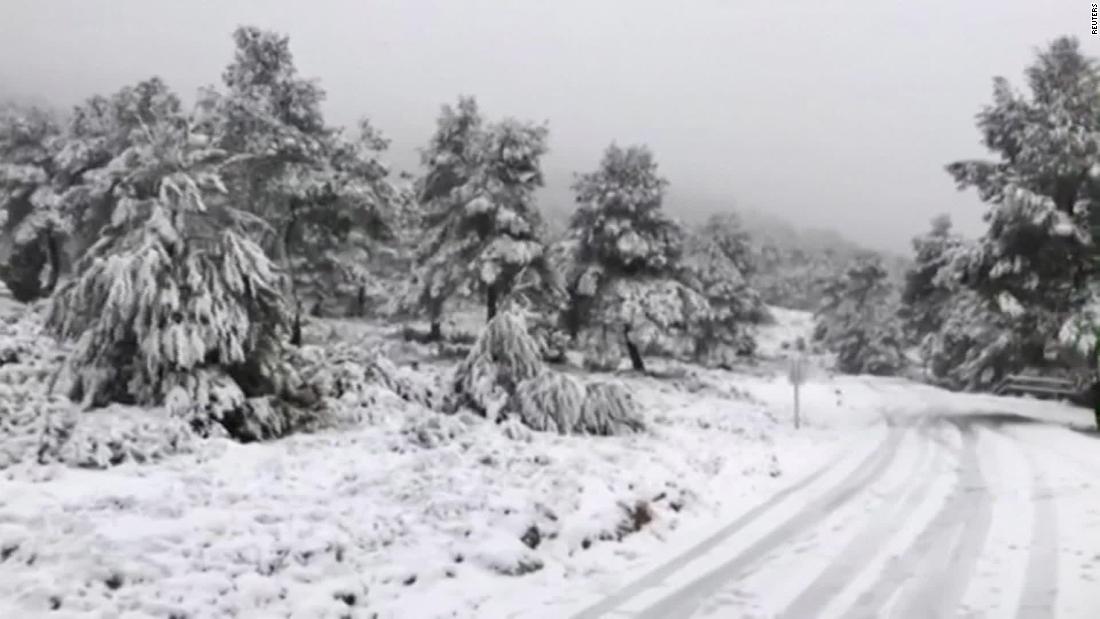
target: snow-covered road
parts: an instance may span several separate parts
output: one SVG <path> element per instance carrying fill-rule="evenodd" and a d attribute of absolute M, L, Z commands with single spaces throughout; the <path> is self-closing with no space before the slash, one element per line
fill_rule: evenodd
<path fill-rule="evenodd" d="M 615 593 L 577 613 L 575 617 L 848 617 L 1098 617 L 1100 608 L 1100 440 L 1068 428 L 1009 413 L 963 413 L 944 410 L 886 417 L 873 441 L 861 441 L 813 473 L 750 510 L 707 539 Z"/>

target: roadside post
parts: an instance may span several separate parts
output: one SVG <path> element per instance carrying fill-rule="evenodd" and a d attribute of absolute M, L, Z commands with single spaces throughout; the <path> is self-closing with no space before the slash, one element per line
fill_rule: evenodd
<path fill-rule="evenodd" d="M 806 366 L 804 352 L 804 341 L 800 338 L 797 343 L 796 354 L 791 358 L 788 373 L 788 377 L 789 381 L 793 387 L 794 403 L 794 424 L 796 429 L 800 428 L 800 387 L 805 380 Z"/>

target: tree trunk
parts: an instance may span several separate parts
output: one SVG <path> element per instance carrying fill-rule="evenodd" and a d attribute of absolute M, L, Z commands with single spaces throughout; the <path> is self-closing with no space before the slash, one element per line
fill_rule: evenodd
<path fill-rule="evenodd" d="M 292 329 L 291 340 L 291 344 L 295 346 L 301 346 L 302 344 L 301 304 L 299 302 L 296 307 Z"/>
<path fill-rule="evenodd" d="M 631 329 L 629 325 L 624 325 L 623 330 L 624 339 L 632 364 L 633 370 L 641 372 L 646 372 L 644 361 L 637 347 L 632 341 L 629 334 Z"/>
<path fill-rule="evenodd" d="M 363 317 L 365 314 L 366 297 L 365 286 L 360 284 L 357 291 L 356 306 L 354 312 L 354 316 L 359 317 Z"/>
<path fill-rule="evenodd" d="M 487 288 L 486 300 L 487 306 L 487 322 L 492 320 L 495 316 L 497 312 L 497 293 L 496 286 L 491 284 Z"/>
<path fill-rule="evenodd" d="M 291 257 L 291 247 L 293 230 L 296 222 L 296 204 L 292 198 L 290 205 L 290 217 L 278 243 L 280 246 L 277 253 L 280 255 L 284 271 L 289 281 L 292 297 L 295 304 L 295 315 L 292 327 L 291 344 L 299 347 L 302 341 L 301 326 L 301 301 L 298 294 L 297 284 Z"/>
<path fill-rule="evenodd" d="M 1094 410 L 1094 414 L 1097 428 L 1100 432 L 1100 379 L 1094 378 L 1092 383 L 1090 386 L 1090 391 L 1089 395 L 1091 400 L 1091 404 Z"/>
<path fill-rule="evenodd" d="M 58 282 L 60 276 L 61 262 L 61 257 L 60 250 L 57 239 L 51 230 L 45 230 L 45 240 L 50 271 L 48 279 L 43 290 L 44 295 L 52 294 Z"/>

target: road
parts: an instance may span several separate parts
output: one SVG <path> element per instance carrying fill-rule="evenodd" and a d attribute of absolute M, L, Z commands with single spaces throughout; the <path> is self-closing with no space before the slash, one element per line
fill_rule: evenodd
<path fill-rule="evenodd" d="M 712 536 L 576 615 L 577 619 L 603 617 L 684 618 L 693 617 L 778 617 L 785 618 L 943 617 L 1100 618 L 1100 440 L 1071 429 L 1016 415 L 927 413 L 918 416 L 885 418 L 879 441 L 852 447 L 812 474 L 751 509 Z"/>

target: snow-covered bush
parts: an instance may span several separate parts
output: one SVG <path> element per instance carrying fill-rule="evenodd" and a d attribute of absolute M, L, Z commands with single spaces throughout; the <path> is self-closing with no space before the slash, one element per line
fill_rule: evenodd
<path fill-rule="evenodd" d="M 618 369 L 623 356 L 622 333 L 607 325 L 600 325 L 586 329 L 582 332 L 580 345 L 584 355 L 583 362 L 586 369 L 597 371 L 613 371 Z"/>
<path fill-rule="evenodd" d="M 454 415 L 442 415 L 427 413 L 421 410 L 419 415 L 415 413 L 407 417 L 401 431 L 406 436 L 416 445 L 426 448 L 435 448 L 445 445 L 466 434 L 479 422 L 480 418 L 465 412 L 460 412 Z"/>
<path fill-rule="evenodd" d="M 60 362 L 64 360 L 63 353 L 51 339 L 40 336 L 41 317 L 32 305 L 18 320 L 0 321 L 0 469 L 21 463 L 63 463 L 71 466 L 101 468 L 125 462 L 148 462 L 190 449 L 191 432 L 185 423 L 166 414 L 163 409 L 145 410 L 117 406 L 86 413 L 64 396 L 48 393 Z"/>
<path fill-rule="evenodd" d="M 0 388 L 0 470 L 22 462 L 48 463 L 58 460 L 60 452 L 72 432 L 78 417 L 78 412 L 72 404 L 62 397 L 47 398 L 37 397 L 22 390 L 15 390 L 6 385 Z"/>
<path fill-rule="evenodd" d="M 584 391 L 577 380 L 565 374 L 551 371 L 547 371 L 520 383 L 517 387 L 508 406 L 508 411 L 516 413 L 524 424 L 533 429 L 541 431 L 555 431 L 561 434 L 569 434 L 577 431 L 577 422 L 581 415 Z"/>
<path fill-rule="evenodd" d="M 545 369 L 539 344 L 528 332 L 523 317 L 514 312 L 502 312 L 490 321 L 465 360 L 456 369 L 453 383 L 457 406 L 467 406 L 490 419 L 497 420 L 503 408 L 519 384 L 542 373 Z"/>
<path fill-rule="evenodd" d="M 92 413 L 82 413 L 76 416 L 64 442 L 56 447 L 56 453 L 51 454 L 55 459 L 71 466 L 90 468 L 105 468 L 126 462 L 146 463 L 192 450 L 194 436 L 187 424 L 162 409 L 148 410 L 130 407 L 115 407 Z"/>
<path fill-rule="evenodd" d="M 599 435 L 615 435 L 641 431 L 645 427 L 641 417 L 640 406 L 622 384 L 610 382 L 596 382 L 587 385 L 581 407 L 580 416 L 575 425 L 576 433 Z"/>
<path fill-rule="evenodd" d="M 396 364 L 379 349 L 378 345 L 365 342 L 340 341 L 328 342 L 321 346 L 311 344 L 301 347 L 292 359 L 304 382 L 315 387 L 322 397 L 335 400 L 329 408 L 334 412 L 324 421 L 337 426 L 359 423 L 373 416 L 380 407 L 393 406 L 397 399 L 428 409 L 441 408 L 444 394 L 437 376 Z"/>
<path fill-rule="evenodd" d="M 583 388 L 575 378 L 548 369 L 542 361 L 538 343 L 527 333 L 524 318 L 512 312 L 503 312 L 490 321 L 469 355 L 455 371 L 453 406 L 465 406 L 492 420 L 499 421 L 513 416 L 523 425 L 534 430 L 570 433 L 607 435 L 639 430 L 642 426 L 637 404 L 619 384 L 601 383 Z"/>

